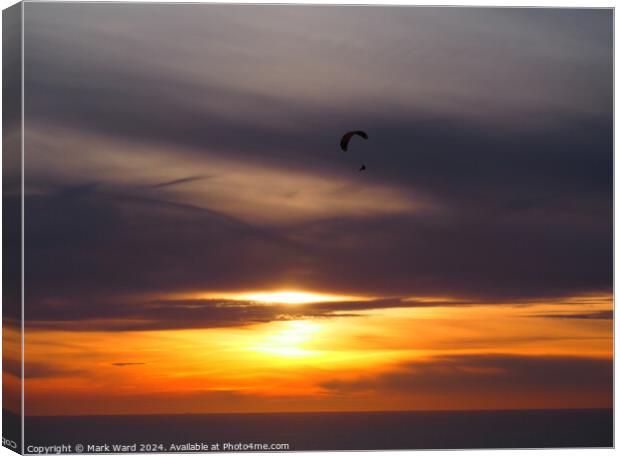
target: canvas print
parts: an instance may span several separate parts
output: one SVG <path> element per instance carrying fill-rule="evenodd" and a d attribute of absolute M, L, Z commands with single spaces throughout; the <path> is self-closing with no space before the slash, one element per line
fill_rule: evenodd
<path fill-rule="evenodd" d="M 4 11 L 3 202 L 3 446 L 25 454 L 84 453 L 612 447 L 613 434 L 613 10 L 580 8 L 491 8 L 390 6 L 23 2 Z"/>

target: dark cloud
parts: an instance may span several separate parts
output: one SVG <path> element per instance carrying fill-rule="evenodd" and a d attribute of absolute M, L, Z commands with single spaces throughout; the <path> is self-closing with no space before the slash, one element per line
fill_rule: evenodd
<path fill-rule="evenodd" d="M 24 369 L 24 378 L 43 378 L 66 377 L 72 377 L 87 375 L 87 371 L 80 369 L 76 369 L 64 367 L 42 362 L 26 362 Z"/>
<path fill-rule="evenodd" d="M 484 355 L 462 355 L 440 356 L 414 361 L 401 365 L 400 369 L 377 376 L 370 376 L 351 381 L 336 380 L 323 383 L 324 389 L 334 392 L 347 392 L 371 390 L 388 390 L 409 391 L 416 394 L 431 394 L 435 391 L 450 391 L 451 395 L 472 395 L 478 397 L 481 391 L 493 397 L 497 392 L 518 397 L 522 392 L 547 394 L 551 391 L 560 392 L 579 392 L 584 395 L 595 393 L 611 397 L 613 386 L 613 364 L 611 359 L 564 356 L 526 356 L 495 354 Z"/>
<path fill-rule="evenodd" d="M 553 223 L 513 217 L 510 221 L 451 217 L 390 217 L 326 220 L 283 229 L 259 228 L 212 210 L 131 195 L 125 196 L 88 186 L 26 198 L 26 273 L 30 286 L 27 318 L 34 320 L 54 320 L 140 316 L 140 312 L 156 326 L 172 324 L 183 302 L 160 301 L 155 313 L 144 299 L 130 296 L 195 291 L 257 289 L 292 283 L 301 288 L 376 296 L 396 296 L 396 300 L 315 304 L 318 314 L 336 311 L 356 312 L 367 308 L 421 306 L 424 302 L 402 301 L 397 297 L 420 295 L 458 295 L 469 299 L 457 304 L 520 301 L 535 297 L 561 296 L 593 291 L 610 291 L 611 271 L 610 232 L 594 223 L 581 223 L 568 230 L 562 218 Z M 231 309 L 200 305 L 205 313 L 200 319 L 181 318 L 191 325 L 227 321 L 263 321 L 273 319 L 273 308 Z"/>
<path fill-rule="evenodd" d="M 140 362 L 114 362 L 116 363 L 111 363 L 111 365 L 119 367 L 133 366 L 140 365 L 145 365 L 148 363 Z"/>
<path fill-rule="evenodd" d="M 50 328 L 61 327 L 65 330 L 106 330 L 110 331 L 224 327 L 239 326 L 282 320 L 313 318 L 350 317 L 359 316 L 362 310 L 402 307 L 428 306 L 429 304 L 402 301 L 397 299 L 384 300 L 319 303 L 311 303 L 293 306 L 285 304 L 209 299 L 150 301 L 127 301 L 120 299 L 116 301 L 101 302 L 87 307 L 68 299 L 63 310 L 53 313 L 45 308 L 40 309 L 37 315 L 33 314 L 33 319 L 28 321 L 29 328 Z"/>
<path fill-rule="evenodd" d="M 21 378 L 21 368 L 22 364 L 20 359 L 12 359 L 7 356 L 3 358 L 2 365 L 3 372 L 11 375 L 15 377 Z"/>
<path fill-rule="evenodd" d="M 591 320 L 613 320 L 613 310 L 606 310 L 608 311 L 586 312 L 579 313 L 559 314 L 536 314 L 530 316 L 532 317 L 541 318 L 562 319 L 575 319 L 582 320 L 580 319 Z"/>
<path fill-rule="evenodd" d="M 193 289 L 200 283 L 210 288 L 230 288 L 236 280 L 234 276 L 251 278 L 248 284 L 256 285 L 266 279 L 274 269 L 281 267 L 281 261 L 295 253 L 295 249 L 288 247 L 286 240 L 217 212 L 167 202 L 127 197 L 117 197 L 88 191 L 78 194 L 63 192 L 52 195 L 27 198 L 26 211 L 31 218 L 26 228 L 27 243 L 26 258 L 32 260 L 27 267 L 33 290 L 32 299 L 75 296 L 95 304 L 98 294 L 162 291 Z M 271 265 L 271 255 L 281 259 L 279 264 Z"/>
<path fill-rule="evenodd" d="M 183 184 L 197 181 L 202 180 L 208 178 L 207 176 L 192 176 L 183 178 L 176 179 L 171 181 L 163 182 L 153 185 L 153 188 L 159 188 L 166 187 Z"/>

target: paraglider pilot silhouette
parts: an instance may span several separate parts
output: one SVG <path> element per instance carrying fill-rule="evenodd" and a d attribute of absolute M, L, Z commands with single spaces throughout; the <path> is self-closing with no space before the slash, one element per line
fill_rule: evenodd
<path fill-rule="evenodd" d="M 352 137 L 356 135 L 359 136 L 365 140 L 367 140 L 368 136 L 366 132 L 359 130 L 355 131 L 349 131 L 343 135 L 340 141 L 340 146 L 342 151 L 347 151 L 349 143 Z M 365 164 L 362 164 L 359 170 L 360 172 L 366 170 Z"/>

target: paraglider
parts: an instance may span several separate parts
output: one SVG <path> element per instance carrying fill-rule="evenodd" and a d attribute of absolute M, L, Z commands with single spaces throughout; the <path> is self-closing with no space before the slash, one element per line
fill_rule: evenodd
<path fill-rule="evenodd" d="M 343 135 L 340 141 L 340 147 L 342 151 L 347 151 L 349 143 L 353 136 L 359 136 L 365 140 L 369 139 L 367 133 L 361 130 L 354 131 L 349 131 Z M 366 170 L 365 164 L 362 164 L 359 170 L 361 172 Z"/>

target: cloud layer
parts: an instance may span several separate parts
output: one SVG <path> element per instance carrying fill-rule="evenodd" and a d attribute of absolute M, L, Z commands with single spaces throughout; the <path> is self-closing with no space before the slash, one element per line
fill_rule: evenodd
<path fill-rule="evenodd" d="M 549 10 L 269 6 L 162 5 L 26 5 L 26 271 L 30 320 L 141 319 L 156 327 L 276 319 L 281 309 L 222 307 L 206 301 L 190 312 L 181 302 L 161 300 L 165 294 L 189 291 L 266 289 L 283 286 L 386 298 L 419 295 L 456 295 L 484 302 L 612 291 L 612 13 L 604 10 Z M 345 155 L 336 148 L 339 135 L 350 128 L 365 128 L 371 138 Z M 355 174 L 361 160 L 368 165 L 368 173 Z M 342 309 L 352 313 L 364 303 Z"/>

